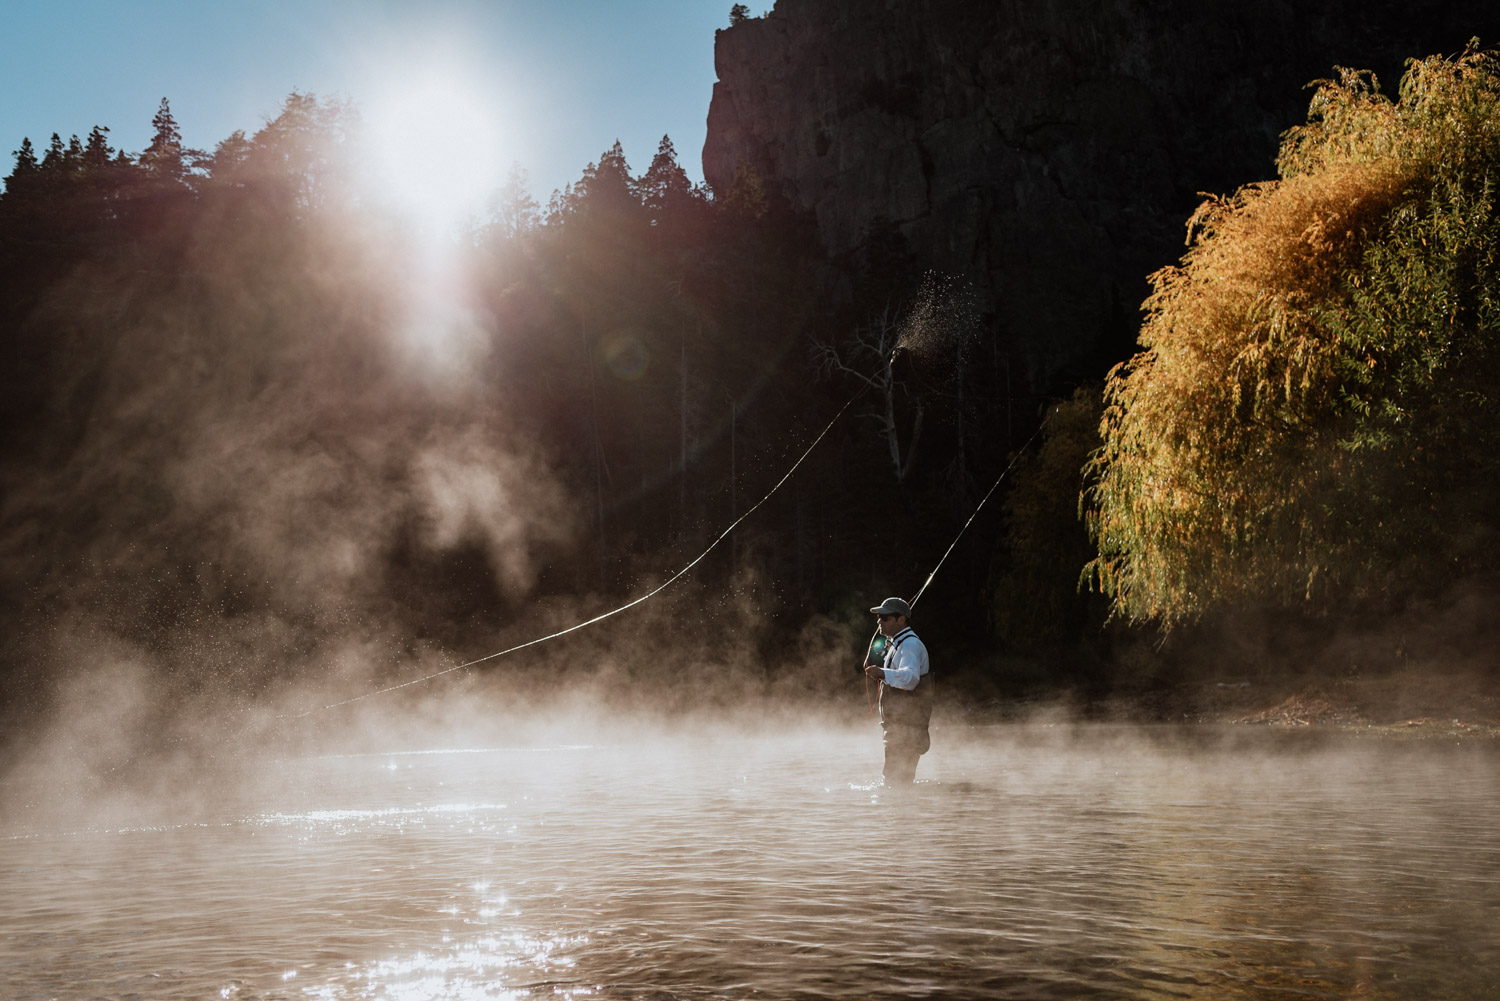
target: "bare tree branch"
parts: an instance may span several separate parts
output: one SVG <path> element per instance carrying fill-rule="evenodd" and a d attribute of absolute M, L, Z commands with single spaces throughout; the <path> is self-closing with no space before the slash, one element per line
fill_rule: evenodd
<path fill-rule="evenodd" d="M 813 360 L 821 375 L 848 377 L 878 391 L 881 397 L 876 409 L 861 414 L 876 420 L 886 441 L 893 471 L 899 483 L 909 473 L 922 426 L 923 407 L 917 402 L 904 457 L 896 408 L 897 383 L 891 361 L 904 333 L 902 315 L 888 302 L 883 310 L 859 328 L 842 344 L 836 340 L 816 340 L 812 347 Z"/>

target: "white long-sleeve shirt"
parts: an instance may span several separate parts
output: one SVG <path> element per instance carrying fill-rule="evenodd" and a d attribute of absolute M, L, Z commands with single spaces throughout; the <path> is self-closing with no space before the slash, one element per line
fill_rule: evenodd
<path fill-rule="evenodd" d="M 930 671 L 928 653 L 924 644 L 908 626 L 891 638 L 882 668 L 885 684 L 904 690 L 911 690 L 916 688 L 922 676 Z"/>

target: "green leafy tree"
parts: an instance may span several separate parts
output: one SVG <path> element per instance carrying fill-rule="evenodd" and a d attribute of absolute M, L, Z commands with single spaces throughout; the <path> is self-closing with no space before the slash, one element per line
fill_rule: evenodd
<path fill-rule="evenodd" d="M 1500 218 L 1495 202 L 1500 172 L 1500 77 L 1495 56 L 1472 45 L 1461 57 L 1410 62 L 1395 103 L 1379 93 L 1372 75 L 1348 71 L 1318 84 L 1307 124 L 1286 133 L 1278 161 L 1280 178 L 1205 202 L 1191 220 L 1192 245 L 1180 264 L 1156 273 L 1140 340 L 1146 350 L 1112 372 L 1088 499 L 1089 523 L 1099 553 L 1090 570 L 1120 615 L 1173 623 L 1234 600 L 1266 600 L 1324 608 L 1354 602 L 1386 603 L 1464 575 L 1495 573 L 1500 451 Z"/>
<path fill-rule="evenodd" d="M 742 3 L 736 3 L 730 8 L 729 19 L 731 26 L 737 25 L 750 19 L 750 15 L 748 7 Z"/>

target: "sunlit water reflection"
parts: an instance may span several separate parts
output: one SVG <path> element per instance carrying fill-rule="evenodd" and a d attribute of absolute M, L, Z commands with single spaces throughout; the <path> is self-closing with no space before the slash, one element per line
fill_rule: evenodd
<path fill-rule="evenodd" d="M 1055 730 L 1040 727 L 938 732 L 916 788 L 901 796 L 875 790 L 878 734 L 655 741 L 605 746 L 346 756 L 276 762 L 190 823 L 48 827 L 10 802 L 0 850 L 0 998 L 436 999 L 527 998 L 1435 998 L 1500 998 L 1500 758 L 1494 750 L 1334 741 L 1307 748 L 1269 731 L 1241 731 L 1226 740 L 1171 731 Z"/>

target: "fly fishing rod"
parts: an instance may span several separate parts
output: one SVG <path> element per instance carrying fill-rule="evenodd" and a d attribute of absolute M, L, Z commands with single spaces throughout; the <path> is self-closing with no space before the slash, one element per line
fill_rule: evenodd
<path fill-rule="evenodd" d="M 771 498 L 797 471 L 848 410 L 874 383 L 866 378 L 778 481 L 753 505 L 728 525 L 701 553 L 662 583 L 624 604 L 567 627 L 474 659 L 403 682 L 348 698 L 312 707 L 302 711 L 278 714 L 275 719 L 301 718 L 432 681 L 436 679 L 558 638 L 596 624 L 626 611 L 652 598 L 679 580 L 700 563 L 726 538 Z M 913 606 L 956 546 L 957 542 L 1024 450 L 1024 445 L 982 499 L 911 602 Z M 888 372 L 903 349 L 908 335 L 904 335 L 883 360 Z M 872 636 L 871 651 L 876 640 Z"/>
<path fill-rule="evenodd" d="M 847 411 L 875 383 L 867 377 L 785 473 L 763 497 L 733 521 L 696 557 L 662 583 L 626 603 L 578 623 L 489 654 L 412 679 L 345 699 L 311 707 L 302 711 L 277 714 L 274 719 L 298 719 L 432 681 L 436 679 L 555 639 L 598 623 L 630 609 L 652 598 L 679 580 L 701 562 L 743 522 L 770 499 L 796 472 Z M 899 341 L 884 360 L 886 368 L 892 366 L 903 345 Z"/>
<path fill-rule="evenodd" d="M 909 608 L 913 609 L 975 519 L 1008 474 L 1040 433 L 1043 427 L 1038 427 L 1016 453 L 980 500 L 968 518 L 960 528 L 941 557 L 928 575 L 915 595 L 907 603 Z M 864 673 L 867 667 L 879 666 L 883 663 L 887 640 L 877 624 L 866 651 L 863 662 L 855 668 L 858 673 Z M 868 702 L 868 681 L 866 686 Z"/>

